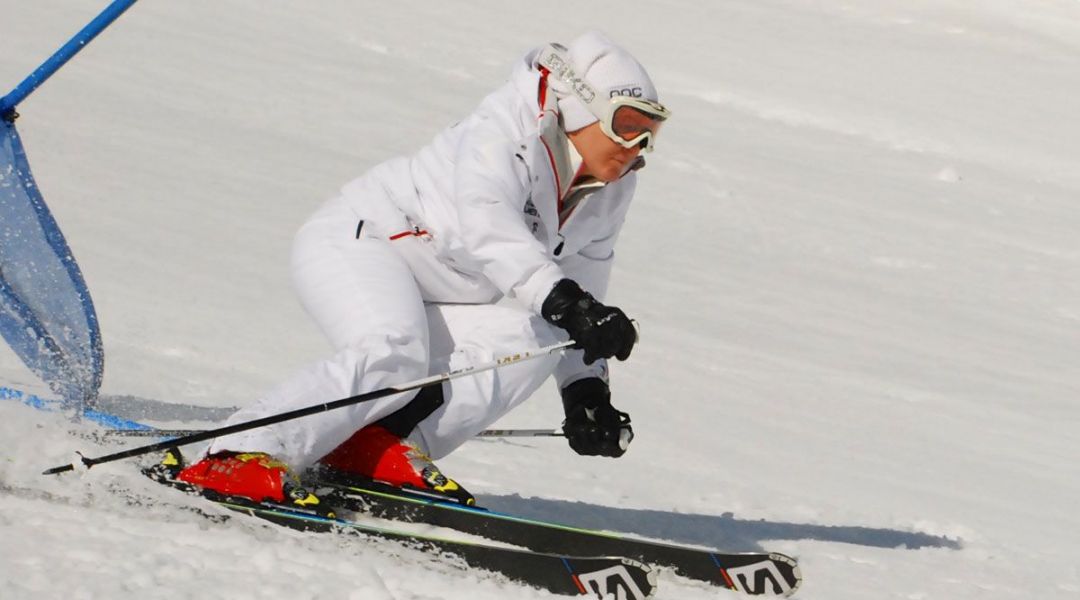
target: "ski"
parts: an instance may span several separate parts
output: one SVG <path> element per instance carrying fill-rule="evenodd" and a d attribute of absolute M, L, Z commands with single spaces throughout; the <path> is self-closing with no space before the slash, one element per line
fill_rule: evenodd
<path fill-rule="evenodd" d="M 340 517 L 335 514 L 266 502 L 257 503 L 244 499 L 201 494 L 192 486 L 172 478 L 168 470 L 156 466 L 144 469 L 144 474 L 158 482 L 185 492 L 198 494 L 205 499 L 229 510 L 259 518 L 278 525 L 302 531 L 355 534 L 389 540 L 433 554 L 447 553 L 459 558 L 471 567 L 498 573 L 510 580 L 561 595 L 576 596 L 584 595 L 602 598 L 614 597 L 629 600 L 644 600 L 652 596 L 656 588 L 656 576 L 650 567 L 635 560 L 614 556 L 574 556 L 503 547 L 477 542 L 443 538 L 374 525 Z"/>
<path fill-rule="evenodd" d="M 725 553 L 657 541 L 651 541 L 608 532 L 573 527 L 495 512 L 393 487 L 322 469 L 310 484 L 321 489 L 333 489 L 331 498 L 345 508 L 382 518 L 440 526 L 545 553 L 560 553 L 572 548 L 574 553 L 599 556 L 608 554 L 629 557 L 651 565 L 670 567 L 679 575 L 713 584 L 719 587 L 752 595 L 770 595 L 789 596 L 801 585 L 801 574 L 797 563 L 793 558 L 777 553 Z"/>
<path fill-rule="evenodd" d="M 431 542 L 430 549 L 441 549 L 464 557 L 468 564 L 502 573 L 514 580 L 562 594 L 599 594 L 605 579 L 615 577 L 608 585 L 617 585 L 618 580 L 641 582 L 628 589 L 626 598 L 637 598 L 636 589 L 646 598 L 655 588 L 655 575 L 643 563 L 671 568 L 679 575 L 750 595 L 792 595 L 801 585 L 801 573 L 795 559 L 776 552 L 727 553 L 630 537 L 616 533 L 579 528 L 459 505 L 447 499 L 353 478 L 335 479 L 330 472 L 320 473 L 312 486 L 333 491 L 333 497 L 343 508 L 387 519 L 440 526 L 529 549 L 542 563 L 544 556 L 568 560 L 556 576 L 547 572 L 551 567 L 538 568 L 550 582 L 562 579 L 560 584 L 533 581 L 539 577 L 531 572 L 515 576 L 515 565 L 529 564 L 530 560 L 517 558 L 508 549 L 422 536 L 314 514 L 301 513 L 287 506 L 231 504 L 222 499 L 210 500 L 229 508 L 297 529 L 320 531 L 347 530 L 419 544 Z M 151 428 L 145 425 L 94 419 L 108 429 Z M 591 557 L 608 555 L 631 558 L 630 566 L 621 558 L 572 558 L 563 554 L 572 547 L 572 554 Z M 23 399 L 24 393 L 14 390 L 18 396 L 0 394 L 0 399 Z M 42 411 L 51 408 L 30 401 L 25 403 Z M 177 488 L 186 483 L 161 481 Z M 567 573 L 574 584 L 573 591 L 566 583 Z M 581 561 L 605 561 L 601 565 Z M 488 551 L 497 558 L 484 557 Z"/>

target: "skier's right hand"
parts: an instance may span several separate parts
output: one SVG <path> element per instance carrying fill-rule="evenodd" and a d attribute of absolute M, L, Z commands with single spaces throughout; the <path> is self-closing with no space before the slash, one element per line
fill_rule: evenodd
<path fill-rule="evenodd" d="M 632 322 L 619 308 L 603 305 L 571 279 L 562 279 L 556 284 L 543 303 L 541 313 L 547 321 L 567 331 L 578 347 L 584 350 L 584 362 L 590 365 L 598 359 L 614 357 L 624 361 L 628 358 L 637 339 L 637 332 Z"/>
<path fill-rule="evenodd" d="M 563 424 L 563 432 L 573 450 L 581 455 L 619 457 L 625 453 L 634 436 L 629 415 L 614 408 L 611 403 L 608 384 L 602 379 L 593 377 L 579 380 L 569 385 L 561 391 L 566 418 Z"/>

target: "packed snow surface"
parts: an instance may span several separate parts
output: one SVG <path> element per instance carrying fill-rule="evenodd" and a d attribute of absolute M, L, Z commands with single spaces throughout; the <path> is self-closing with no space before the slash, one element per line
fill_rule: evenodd
<path fill-rule="evenodd" d="M 35 175 L 85 274 L 100 316 L 107 355 L 103 394 L 211 407 L 240 406 L 329 349 L 290 291 L 287 256 L 293 231 L 342 184 L 383 159 L 416 150 L 506 79 L 512 61 L 531 47 L 600 26 L 646 63 L 674 116 L 662 132 L 624 231 L 609 299 L 641 322 L 643 339 L 628 364 L 612 368 L 615 404 L 632 414 L 637 438 L 622 460 L 579 458 L 557 439 L 471 442 L 440 464 L 495 508 L 723 549 L 773 549 L 799 557 L 806 580 L 799 597 L 831 600 L 1080 598 L 1080 434 L 1080 117 L 1080 3 L 1068 0 L 790 0 L 404 3 L 189 1 L 139 3 L 21 106 L 19 125 Z M 43 468 L 120 449 L 59 416 L 3 401 L 0 411 L 0 598 L 227 598 L 500 599 L 549 595 L 402 548 L 282 530 L 243 518 L 219 526 L 175 505 L 198 503 L 142 479 L 131 460 L 64 477 L 41 477 Z M 0 0 L 0 88 L 10 89 L 105 5 L 104 0 Z M 498 425 L 552 428 L 562 420 L 557 392 L 548 388 Z M 729 598 L 727 593 L 664 573 L 659 598 Z M 46 392 L 5 347 L 0 350 L 0 385 Z"/>

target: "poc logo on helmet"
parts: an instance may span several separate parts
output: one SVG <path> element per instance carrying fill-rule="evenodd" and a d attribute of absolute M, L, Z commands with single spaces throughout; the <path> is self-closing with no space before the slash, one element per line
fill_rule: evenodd
<path fill-rule="evenodd" d="M 642 87 L 627 87 L 612 89 L 609 94 L 609 98 L 613 98 L 617 96 L 625 96 L 639 98 L 643 96 Z"/>

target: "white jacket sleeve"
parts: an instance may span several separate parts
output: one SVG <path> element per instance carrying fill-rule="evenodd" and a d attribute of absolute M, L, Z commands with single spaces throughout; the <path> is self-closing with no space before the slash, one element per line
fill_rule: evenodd
<path fill-rule="evenodd" d="M 563 270 L 549 258 L 546 248 L 532 235 L 523 218 L 523 209 L 529 193 L 518 174 L 524 167 L 515 155 L 516 146 L 510 141 L 505 141 L 485 130 L 486 126 L 482 124 L 464 137 L 460 147 L 455 173 L 455 193 L 464 244 L 481 272 L 504 294 L 517 300 L 536 314 L 540 314 L 543 301 L 556 283 L 564 277 Z"/>
<path fill-rule="evenodd" d="M 583 289 L 591 294 L 599 301 L 605 302 L 610 276 L 614 261 L 614 248 L 626 216 L 635 186 L 635 181 L 631 175 L 629 180 L 622 182 L 623 191 L 619 199 L 619 209 L 611 218 L 611 228 L 592 241 L 577 253 L 561 260 L 559 264 L 567 277 L 576 281 Z M 598 360 L 588 366 L 583 361 L 584 352 L 580 350 L 569 350 L 564 352 L 554 374 L 558 387 L 561 389 L 578 380 L 593 377 L 598 377 L 607 381 L 608 377 L 607 359 Z"/>

